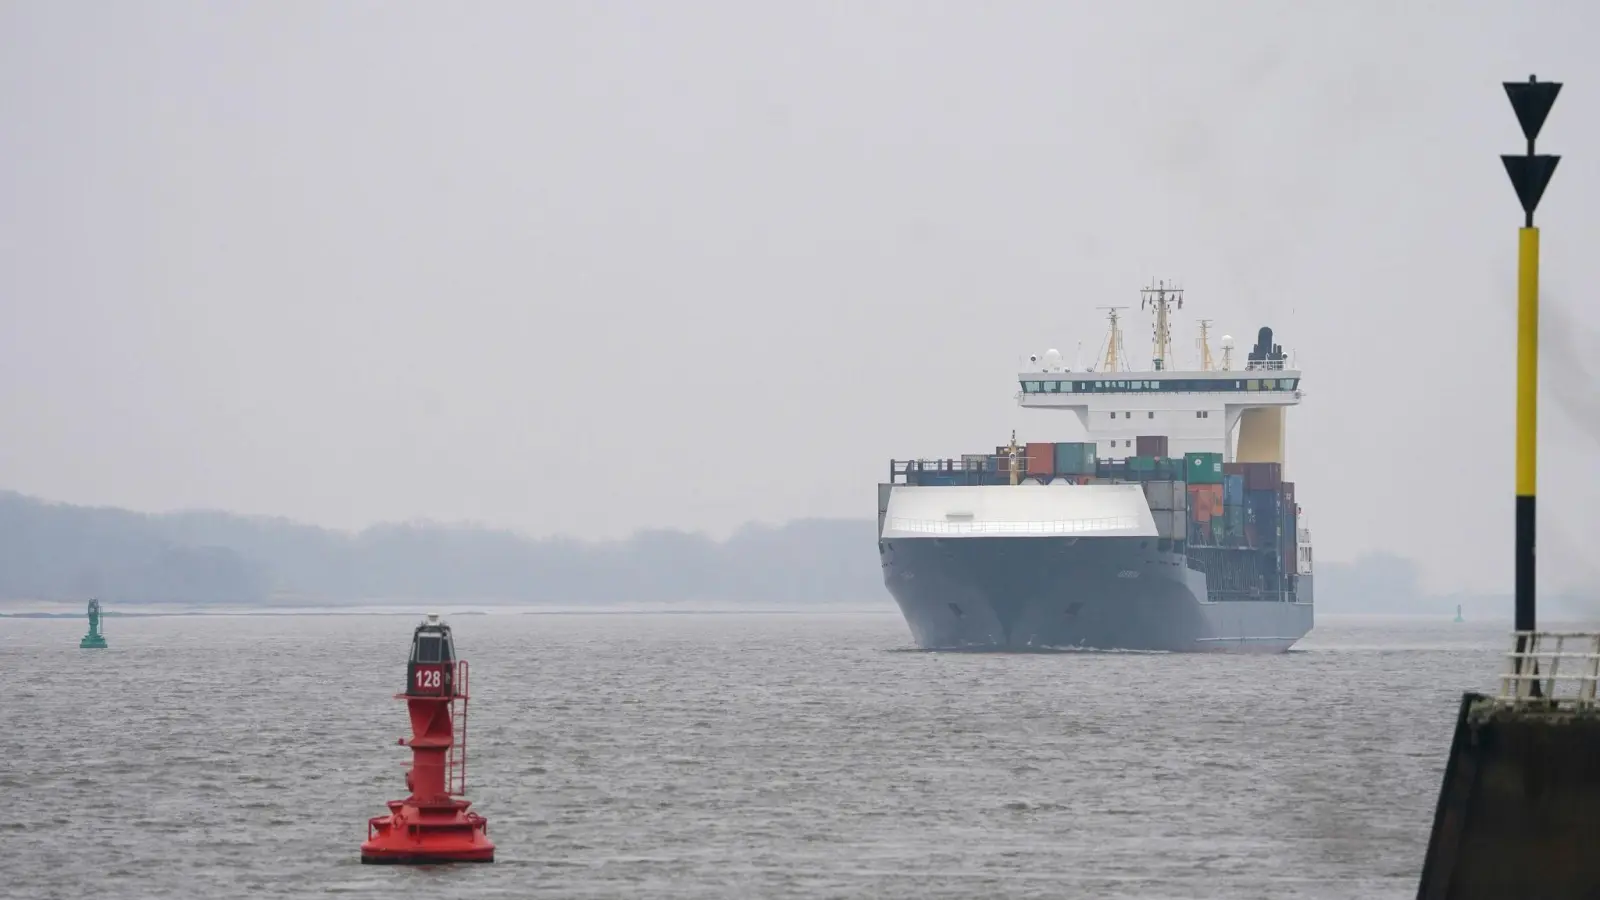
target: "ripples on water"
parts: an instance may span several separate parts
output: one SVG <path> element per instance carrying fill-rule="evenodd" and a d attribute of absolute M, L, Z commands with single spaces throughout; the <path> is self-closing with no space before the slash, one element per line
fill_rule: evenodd
<path fill-rule="evenodd" d="M 1325 618 L 1296 652 L 1273 656 L 910 653 L 903 620 L 889 614 L 721 615 L 496 615 L 454 617 L 459 651 L 473 664 L 469 797 L 489 819 L 497 863 L 435 870 L 359 865 L 366 820 L 405 793 L 403 681 L 412 616 L 110 619 L 108 652 L 78 651 L 81 621 L 0 620 L 5 726 L 0 732 L 0 894 L 22 898 L 299 897 L 340 894 L 448 897 L 862 897 L 1393 898 L 1413 897 L 1461 691 L 1494 689 L 1506 632 L 1500 625 Z"/>

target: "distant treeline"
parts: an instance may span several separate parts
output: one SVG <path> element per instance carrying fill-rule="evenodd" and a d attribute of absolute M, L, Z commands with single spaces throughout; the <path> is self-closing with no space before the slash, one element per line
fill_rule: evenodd
<path fill-rule="evenodd" d="M 881 580 L 873 520 L 803 520 L 780 526 L 747 526 L 725 542 L 676 531 L 646 531 L 624 540 L 605 542 L 528 538 L 502 530 L 433 524 L 381 525 L 353 534 L 276 519 L 207 512 L 152 514 L 49 503 L 10 492 L 0 492 L 0 600 L 79 601 L 92 595 L 108 601 L 196 604 L 334 603 L 432 601 L 556 603 L 610 603 L 703 602 L 761 604 L 832 602 L 891 604 Z M 1451 613 L 1459 601 L 1469 616 L 1510 614 L 1505 596 L 1428 596 L 1421 590 L 1416 564 L 1397 556 L 1376 553 L 1348 563 L 1321 562 L 1316 575 L 1316 601 L 1324 612 Z M 1541 608 L 1583 610 L 1586 606 L 1542 597 Z"/>
<path fill-rule="evenodd" d="M 151 514 L 49 503 L 10 492 L 0 492 L 0 599 L 68 601 L 89 597 L 142 603 L 231 604 L 452 600 L 544 603 L 733 602 L 751 603 L 884 602 L 873 520 L 804 520 L 777 527 L 751 525 L 724 542 L 675 531 L 647 531 L 617 542 L 585 542 L 560 538 L 536 540 L 499 530 L 435 524 L 384 524 L 353 534 L 276 519 L 207 512 Z"/>

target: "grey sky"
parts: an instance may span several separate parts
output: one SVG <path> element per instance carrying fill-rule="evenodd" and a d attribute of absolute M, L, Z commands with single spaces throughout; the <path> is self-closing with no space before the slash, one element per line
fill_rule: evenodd
<path fill-rule="evenodd" d="M 1189 291 L 1176 342 L 1187 349 L 1199 314 L 1239 337 L 1269 323 L 1306 368 L 1307 403 L 1290 415 L 1290 468 L 1324 560 L 1385 548 L 1418 557 L 1432 589 L 1510 587 L 1516 202 L 1497 157 L 1522 145 L 1499 82 L 1529 75 L 1567 82 L 1540 145 L 1565 157 L 1542 208 L 1547 318 L 1541 488 L 1541 565 L 1555 582 L 1600 578 L 1583 560 L 1600 493 L 1593 470 L 1600 416 L 1582 366 L 1600 352 L 1600 313 L 1585 299 L 1599 237 L 1600 65 L 1583 39 L 1600 31 L 1600 10 L 1581 3 L 402 3 L 0 3 L 0 485 L 54 499 L 151 509 L 215 507 L 345 526 L 426 516 L 601 538 L 663 525 L 725 533 L 746 520 L 869 515 L 888 458 L 979 452 L 1006 439 L 1070 440 L 1071 418 L 1015 408 L 1018 354 L 1102 340 L 1101 304 L 1131 304 L 1127 349 L 1147 356 L 1136 291 L 1151 277 L 1181 278 Z"/>

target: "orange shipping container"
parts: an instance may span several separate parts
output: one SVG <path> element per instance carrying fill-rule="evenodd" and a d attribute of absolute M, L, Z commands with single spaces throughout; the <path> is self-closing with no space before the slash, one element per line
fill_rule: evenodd
<path fill-rule="evenodd" d="M 1049 476 L 1053 474 L 1055 469 L 1054 460 L 1055 444 L 1046 442 L 1030 442 L 1025 445 L 1025 450 L 1027 458 L 1026 471 L 1028 475 L 1040 475 Z"/>
<path fill-rule="evenodd" d="M 1207 485 L 1190 485 L 1188 490 L 1189 494 L 1189 514 L 1191 520 L 1199 522 L 1208 522 L 1212 516 L 1210 501 L 1210 492 L 1206 490 Z"/>

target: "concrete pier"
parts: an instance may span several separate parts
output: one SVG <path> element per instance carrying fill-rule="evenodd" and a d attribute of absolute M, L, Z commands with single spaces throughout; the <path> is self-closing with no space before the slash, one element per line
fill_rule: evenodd
<path fill-rule="evenodd" d="M 1528 651 L 1512 654 L 1500 697 L 1468 693 L 1461 702 L 1418 892 L 1418 900 L 1501 900 L 1505 898 L 1539 898 L 1543 900 L 1600 900 L 1600 705 L 1595 698 L 1600 676 L 1600 636 L 1585 634 L 1523 634 Z"/>

